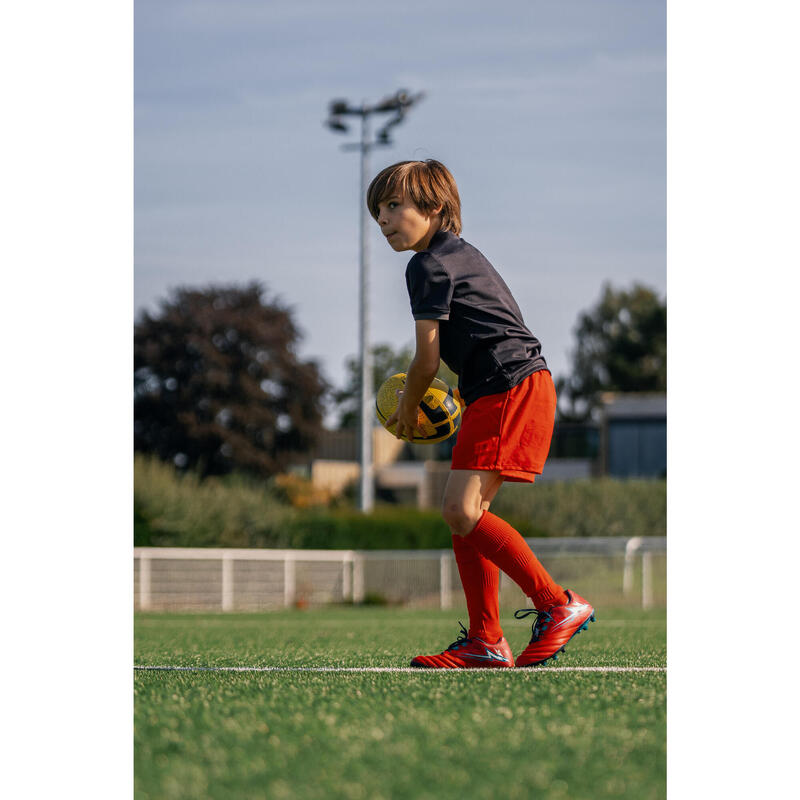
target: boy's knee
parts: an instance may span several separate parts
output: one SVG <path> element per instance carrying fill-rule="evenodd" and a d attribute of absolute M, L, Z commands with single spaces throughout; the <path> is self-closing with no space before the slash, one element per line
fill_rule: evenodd
<path fill-rule="evenodd" d="M 442 508 L 442 515 L 451 532 L 460 536 L 465 536 L 472 531 L 480 518 L 482 512 L 478 509 L 467 508 L 464 504 L 456 502 L 449 502 L 445 501 Z"/>

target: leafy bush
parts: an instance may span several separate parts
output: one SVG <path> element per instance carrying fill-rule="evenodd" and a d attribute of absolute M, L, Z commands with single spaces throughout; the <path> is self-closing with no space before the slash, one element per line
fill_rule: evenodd
<path fill-rule="evenodd" d="M 281 502 L 269 484 L 256 482 L 237 476 L 201 479 L 194 473 L 178 474 L 174 468 L 153 458 L 136 455 L 134 467 L 134 542 L 140 546 L 243 547 L 288 547 L 288 534 L 297 512 Z"/>
<path fill-rule="evenodd" d="M 621 480 L 604 478 L 584 481 L 543 483 L 531 487 L 520 484 L 508 483 L 503 486 L 492 505 L 492 511 L 503 517 L 528 520 L 529 524 L 545 532 L 546 536 L 666 536 L 666 480 Z"/>
<path fill-rule="evenodd" d="M 366 515 L 354 510 L 309 512 L 297 517 L 293 526 L 291 546 L 300 548 L 327 549 L 443 549 L 451 548 L 451 535 L 439 512 L 399 507 L 380 507 Z"/>
<path fill-rule="evenodd" d="M 233 547 L 286 547 L 316 549 L 435 549 L 451 547 L 450 533 L 438 512 L 394 507 L 382 508 L 366 516 L 354 510 L 296 509 L 289 504 L 284 488 L 267 482 L 260 483 L 241 476 L 199 479 L 195 473 L 179 473 L 170 465 L 145 456 L 136 456 L 134 468 L 134 544 L 140 546 Z"/>
<path fill-rule="evenodd" d="M 320 507 L 294 508 L 288 503 L 286 488 L 234 475 L 201 480 L 193 473 L 178 474 L 173 467 L 150 457 L 135 457 L 134 542 L 141 546 L 241 547 L 281 547 L 327 549 L 449 549 L 452 537 L 438 511 L 395 506 L 379 507 L 368 516 L 352 509 L 335 509 Z M 543 483 L 532 487 L 519 484 L 505 484 L 491 508 L 517 528 L 524 537 L 549 536 L 611 536 L 666 535 L 666 481 L 623 481 L 603 479 L 566 483 Z"/>

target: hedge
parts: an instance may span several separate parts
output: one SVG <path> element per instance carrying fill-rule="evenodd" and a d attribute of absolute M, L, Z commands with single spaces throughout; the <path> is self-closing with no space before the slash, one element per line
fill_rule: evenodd
<path fill-rule="evenodd" d="M 136 456 L 134 468 L 134 544 L 141 546 L 330 548 L 341 549 L 439 549 L 451 547 L 451 535 L 437 510 L 426 511 L 396 506 L 380 507 L 367 516 L 348 508 L 293 508 L 277 482 L 258 482 L 238 476 L 201 480 L 192 473 L 179 475 L 174 468 L 155 459 Z M 508 520 L 525 536 L 624 536 L 665 534 L 666 492 L 665 481 L 621 481 L 605 479 L 566 483 L 543 483 L 534 487 L 517 484 L 504 484 L 491 509 Z"/>
<path fill-rule="evenodd" d="M 288 532 L 298 512 L 281 501 L 277 492 L 269 485 L 260 485 L 242 478 L 210 478 L 202 481 L 193 473 L 180 474 L 171 466 L 152 458 L 136 456 L 134 464 L 134 543 L 138 546 L 239 547 L 289 547 Z"/>
<path fill-rule="evenodd" d="M 526 519 L 552 537 L 575 536 L 666 536 L 667 493 L 665 480 L 622 480 L 602 478 L 580 481 L 543 483 L 532 486 L 512 483 L 504 484 L 492 505 L 492 511 L 507 518 Z"/>

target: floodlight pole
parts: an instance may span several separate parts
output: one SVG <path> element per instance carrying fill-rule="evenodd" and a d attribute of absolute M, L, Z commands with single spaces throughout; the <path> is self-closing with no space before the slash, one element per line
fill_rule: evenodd
<path fill-rule="evenodd" d="M 372 443 L 373 412 L 371 399 L 373 383 L 373 363 L 370 338 L 368 244 L 369 217 L 365 199 L 369 180 L 369 113 L 361 113 L 360 168 L 360 240 L 359 273 L 360 290 L 359 299 L 359 352 L 361 389 L 359 426 L 360 446 L 360 511 L 365 512 L 371 511 L 374 505 L 374 487 Z"/>
<path fill-rule="evenodd" d="M 360 150 L 359 285 L 359 337 L 360 393 L 359 433 L 360 445 L 360 480 L 359 507 L 362 512 L 370 512 L 374 505 L 374 490 L 372 448 L 372 433 L 374 413 L 372 398 L 373 374 L 372 352 L 370 344 L 369 281 L 368 247 L 370 216 L 366 204 L 366 194 L 370 177 L 369 166 L 369 153 L 374 147 L 390 145 L 389 129 L 401 122 L 410 106 L 423 97 L 422 92 L 412 97 L 401 89 L 394 95 L 386 98 L 372 107 L 365 102 L 361 106 L 352 107 L 344 100 L 332 100 L 329 109 L 330 116 L 326 123 L 334 131 L 344 132 L 348 130 L 341 120 L 342 116 L 355 115 L 361 118 L 361 135 L 359 144 L 344 144 L 342 150 Z M 392 112 L 396 115 L 390 119 L 378 133 L 375 140 L 371 141 L 369 118 L 371 114 Z"/>

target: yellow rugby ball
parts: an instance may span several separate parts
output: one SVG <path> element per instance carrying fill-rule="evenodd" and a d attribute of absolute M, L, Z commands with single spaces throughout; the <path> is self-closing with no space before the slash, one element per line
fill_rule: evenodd
<path fill-rule="evenodd" d="M 400 438 L 417 443 L 433 444 L 447 439 L 457 431 L 461 422 L 461 407 L 452 388 L 439 378 L 435 378 L 422 399 L 419 406 L 417 427 L 425 431 L 423 436 L 416 436 L 412 439 L 405 434 Z M 399 402 L 397 391 L 404 391 L 406 379 L 406 373 L 398 373 L 387 379 L 378 390 L 376 401 L 376 410 L 378 419 L 384 427 L 386 422 L 396 410 Z M 396 424 L 386 429 L 393 435 L 396 431 Z"/>

